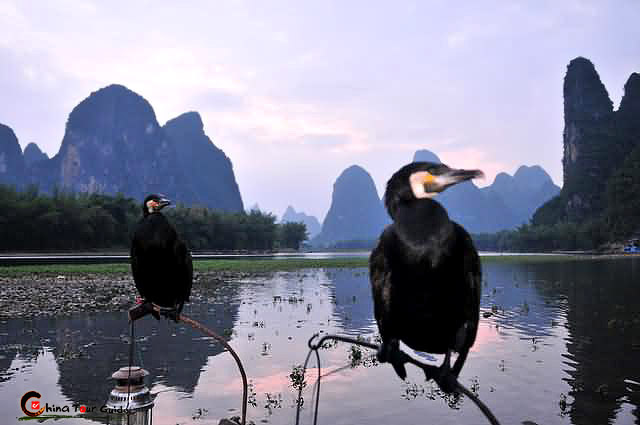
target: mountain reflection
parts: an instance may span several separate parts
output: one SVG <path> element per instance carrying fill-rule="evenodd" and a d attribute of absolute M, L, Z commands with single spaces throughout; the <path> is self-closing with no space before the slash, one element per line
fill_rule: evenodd
<path fill-rule="evenodd" d="M 346 334 L 351 335 L 367 334 L 371 333 L 372 327 L 377 330 L 373 313 L 373 301 L 368 272 L 366 269 L 335 269 L 327 272 L 327 277 L 331 284 L 329 288 L 333 299 L 335 308 L 334 317 L 337 322 L 339 327 L 343 329 Z"/>
<path fill-rule="evenodd" d="M 547 261 L 528 263 L 485 261 L 483 265 L 484 278 L 482 304 L 483 312 L 491 315 L 491 321 L 506 334 L 515 332 L 518 337 L 532 340 L 532 346 L 545 343 L 545 339 L 553 338 L 552 327 L 566 325 L 569 335 L 566 344 L 564 380 L 571 386 L 567 401 L 568 405 L 560 414 L 568 414 L 573 424 L 614 424 L 624 402 L 633 405 L 632 410 L 636 423 L 640 423 L 640 385 L 624 382 L 630 380 L 640 383 L 640 284 L 640 261 L 625 259 L 603 259 L 588 261 Z M 326 274 L 332 285 L 331 291 L 335 301 L 335 314 L 337 322 L 347 335 L 369 334 L 375 326 L 368 274 L 361 270 L 334 270 Z"/>
<path fill-rule="evenodd" d="M 555 260 L 520 261 L 515 259 L 483 260 L 482 314 L 477 342 L 462 375 L 463 384 L 477 383 L 481 397 L 504 423 L 564 423 L 594 425 L 640 423 L 640 380 L 640 284 L 640 263 L 639 259 Z M 319 332 L 369 336 L 377 332 L 367 268 L 349 269 L 304 270 L 254 276 L 204 287 L 189 305 L 186 314 L 228 337 L 233 330 L 233 345 L 245 365 L 255 395 L 248 414 L 254 422 L 291 423 L 294 403 L 290 379 L 291 369 L 305 357 L 308 337 Z M 66 318 L 0 321 L 0 391 L 9 395 L 0 401 L 0 406 L 14 417 L 21 413 L 17 401 L 27 389 L 40 389 L 50 402 L 102 405 L 113 385 L 109 375 L 128 363 L 129 329 L 125 312 L 112 314 L 78 315 Z M 217 419 L 234 407 L 237 413 L 239 380 L 232 359 L 222 354 L 221 346 L 184 326 L 147 317 L 136 323 L 136 354 L 134 363 L 150 371 L 148 382 L 159 395 L 154 421 L 162 424 L 189 423 L 201 408 L 210 410 Z M 327 376 L 319 413 L 327 423 L 363 425 L 384 419 L 392 423 L 418 423 L 426 414 L 435 424 L 478 423 L 477 410 L 462 404 L 459 410 L 429 399 L 429 389 L 418 373 L 403 388 L 389 367 L 384 365 L 375 368 L 355 367 Z M 346 343 L 322 351 L 323 366 L 329 371 L 350 364 L 350 348 Z M 407 409 L 406 388 L 415 392 L 415 409 Z M 271 409 L 268 401 L 283 398 L 283 406 Z M 354 421 L 356 408 L 362 413 Z"/>
<path fill-rule="evenodd" d="M 640 382 L 640 305 L 638 301 L 640 297 L 640 265 L 637 260 L 575 262 L 570 265 L 547 267 L 538 271 L 548 282 L 560 282 L 554 286 L 568 301 L 567 322 L 570 335 L 567 345 L 568 381 L 572 388 L 571 395 L 574 399 L 570 407 L 572 422 L 577 424 L 586 423 L 602 424 L 614 423 L 623 403 L 630 403 L 635 406 L 633 413 L 636 423 L 640 423 L 640 387 L 631 388 L 624 381 L 628 379 Z"/>
<path fill-rule="evenodd" d="M 635 406 L 632 410 L 636 423 L 640 423 L 640 386 L 625 384 L 625 380 L 640 381 L 640 365 L 637 360 L 640 353 L 640 300 L 640 261 L 633 259 L 604 259 L 587 261 L 549 262 L 522 264 L 485 263 L 485 276 L 487 280 L 483 305 L 489 298 L 499 306 L 496 322 L 519 331 L 527 337 L 550 336 L 549 327 L 557 326 L 563 317 L 569 336 L 566 341 L 566 351 L 563 355 L 566 375 L 563 379 L 570 385 L 568 405 L 562 412 L 569 415 L 573 424 L 614 424 L 624 402 Z M 507 312 L 520 312 L 515 316 L 501 314 L 502 308 Z"/>
<path fill-rule="evenodd" d="M 55 357 L 59 374 L 58 385 L 62 394 L 72 402 L 92 406 L 102 406 L 115 383 L 110 378 L 112 373 L 121 367 L 128 365 L 130 329 L 125 312 L 94 315 L 76 315 L 66 318 L 9 321 L 2 337 L 11 343 L 3 344 L 1 364 L 3 380 L 9 380 L 13 374 L 6 371 L 16 357 L 27 359 L 37 357 L 38 350 L 49 349 Z M 149 316 L 135 322 L 135 334 L 136 346 L 133 364 L 141 366 L 150 372 L 148 384 L 159 384 L 187 393 L 193 393 L 203 367 L 210 358 L 223 352 L 222 346 L 208 338 L 204 338 L 197 332 L 182 323 L 176 324 L 163 319 L 159 322 Z M 240 302 L 235 284 L 203 291 L 207 303 L 194 303 L 185 309 L 185 314 L 201 322 L 222 336 L 234 327 Z"/>

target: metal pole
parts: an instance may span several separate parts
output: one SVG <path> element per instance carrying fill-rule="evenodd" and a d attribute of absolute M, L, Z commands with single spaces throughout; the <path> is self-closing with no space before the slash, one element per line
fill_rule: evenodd
<path fill-rule="evenodd" d="M 181 314 L 178 320 L 189 325 L 195 329 L 199 330 L 207 335 L 212 337 L 222 344 L 229 352 L 235 360 L 242 377 L 243 385 L 243 395 L 242 408 L 241 425 L 246 425 L 246 417 L 248 393 L 248 386 L 247 377 L 244 368 L 238 355 L 222 336 L 220 336 L 199 322 Z"/>

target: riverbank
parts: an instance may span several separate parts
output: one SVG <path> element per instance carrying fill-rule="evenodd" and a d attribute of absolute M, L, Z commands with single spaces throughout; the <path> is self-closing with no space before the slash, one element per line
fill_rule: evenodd
<path fill-rule="evenodd" d="M 110 264 L 71 265 L 67 264 L 0 267 L 0 319 L 17 318 L 31 318 L 49 316 L 64 316 L 76 313 L 90 313 L 124 311 L 131 307 L 137 296 L 129 263 Z M 258 277 L 262 274 L 283 271 L 293 272 L 306 269 L 368 268 L 368 257 L 355 257 L 314 259 L 305 258 L 208 260 L 194 261 L 194 282 L 192 294 L 192 302 L 204 297 L 208 290 L 223 282 L 239 282 Z M 493 254 L 482 256 L 482 263 L 537 263 L 567 261 L 595 261 L 607 259 L 639 258 L 638 256 L 622 255 L 516 255 Z"/>
<path fill-rule="evenodd" d="M 241 259 L 206 260 L 193 260 L 194 271 L 202 273 L 223 272 L 234 272 L 257 273 L 303 269 L 326 268 L 349 268 L 368 267 L 368 257 L 343 257 L 341 258 L 324 258 L 320 259 L 310 258 L 280 258 L 258 259 L 245 258 Z M 86 274 L 104 274 L 109 275 L 130 273 L 130 266 L 128 262 L 109 264 L 63 264 L 6 266 L 0 267 L 0 277 L 15 277 L 27 274 L 48 276 Z"/>
<path fill-rule="evenodd" d="M 6 267 L 0 267 L 0 319 L 66 316 L 77 313 L 91 313 L 127 311 L 135 301 L 137 294 L 128 262 L 118 264 L 95 264 L 79 265 L 71 264 L 43 265 L 29 265 Z M 320 268 L 359 268 L 367 266 L 367 258 L 288 259 L 201 260 L 194 262 L 194 282 L 191 297 L 191 303 L 206 298 L 211 289 L 222 283 L 234 282 L 258 277 L 262 274 L 283 271 Z"/>
<path fill-rule="evenodd" d="M 194 260 L 194 271 L 202 273 L 226 272 L 257 273 L 306 269 L 329 268 L 353 268 L 368 267 L 368 256 L 352 257 L 327 258 L 250 258 L 205 260 Z M 127 262 L 103 264 L 55 264 L 4 266 L 0 266 L 0 277 L 18 277 L 26 275 L 33 275 L 47 277 L 88 274 L 107 275 L 130 274 L 130 266 Z M 636 258 L 640 256 L 631 254 L 590 255 L 584 254 L 521 254 L 499 253 L 481 253 L 482 262 L 522 262 L 531 263 L 565 261 L 591 260 L 621 258 Z"/>
<path fill-rule="evenodd" d="M 0 276 L 0 320 L 19 318 L 26 319 L 65 316 L 80 313 L 125 312 L 133 306 L 138 295 L 130 271 L 111 270 L 107 273 L 81 272 L 75 269 L 73 273 L 60 274 L 49 272 L 42 273 L 34 272 L 23 272 L 8 276 Z M 192 304 L 207 299 L 215 288 L 222 283 L 239 281 L 251 277 L 257 277 L 261 273 L 252 273 L 226 271 L 195 273 L 191 297 Z"/>
<path fill-rule="evenodd" d="M 304 269 L 331 268 L 353 268 L 368 267 L 368 253 L 361 253 L 357 256 L 350 256 L 346 255 L 322 258 L 318 257 L 242 257 L 231 259 L 194 259 L 194 270 L 201 273 L 220 272 L 235 272 L 256 273 Z M 0 277 L 16 277 L 30 274 L 41 276 L 49 276 L 87 274 L 98 274 L 113 275 L 130 273 L 130 267 L 128 257 L 124 257 L 120 262 L 100 264 L 41 264 L 0 266 Z M 488 252 L 480 254 L 482 262 L 525 262 L 529 263 L 586 260 L 639 257 L 632 254 L 617 254 L 593 255 L 582 253 L 527 254 L 499 253 Z"/>

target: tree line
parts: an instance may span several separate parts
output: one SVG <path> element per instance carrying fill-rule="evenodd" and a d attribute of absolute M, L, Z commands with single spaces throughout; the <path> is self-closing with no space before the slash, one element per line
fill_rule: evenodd
<path fill-rule="evenodd" d="M 73 193 L 57 190 L 50 195 L 40 193 L 35 186 L 19 192 L 10 186 L 0 185 L 0 251 L 11 251 L 82 250 L 105 249 L 128 249 L 133 229 L 142 216 L 141 203 L 121 194 L 113 196 L 101 194 Z M 307 239 L 306 226 L 302 223 L 288 223 L 278 224 L 274 215 L 255 210 L 248 213 L 225 213 L 201 207 L 179 207 L 167 209 L 165 214 L 192 250 L 251 250 L 298 249 L 301 243 Z"/>
<path fill-rule="evenodd" d="M 601 220 L 593 220 L 582 224 L 572 223 L 559 223 L 552 225 L 541 225 L 525 224 L 514 230 L 505 230 L 490 234 L 485 233 L 472 235 L 476 248 L 483 251 L 512 252 L 537 252 L 560 251 L 589 250 L 597 249 L 610 240 L 606 227 Z"/>
<path fill-rule="evenodd" d="M 622 242 L 634 237 L 640 237 L 640 145 L 638 145 L 619 166 L 615 167 L 612 175 L 608 178 L 604 191 L 601 195 L 599 204 L 593 206 L 591 216 L 579 222 L 572 221 L 567 217 L 566 208 L 568 201 L 562 193 L 546 203 L 535 212 L 530 223 L 511 231 L 504 231 L 493 234 L 473 235 L 478 249 L 496 251 L 524 251 L 579 250 L 592 250 L 600 248 L 609 243 Z M 582 191 L 594 190 L 583 186 Z"/>

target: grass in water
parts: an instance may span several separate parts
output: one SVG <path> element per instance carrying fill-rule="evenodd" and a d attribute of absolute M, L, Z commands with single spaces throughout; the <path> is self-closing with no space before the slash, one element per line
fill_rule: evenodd
<path fill-rule="evenodd" d="M 368 257 L 351 257 L 349 258 L 330 258 L 320 259 L 298 258 L 250 259 L 226 259 L 194 260 L 194 270 L 198 272 L 220 271 L 239 272 L 268 272 L 293 270 L 309 268 L 363 268 L 368 267 Z M 126 262 L 116 264 L 91 264 L 79 265 L 71 264 L 0 266 L 0 277 L 13 277 L 28 274 L 61 275 L 82 274 L 117 274 L 130 273 L 130 265 Z M 617 258 L 627 258 L 622 256 L 557 255 L 491 255 L 481 256 L 481 262 L 528 263 L 537 263 L 584 260 L 603 260 Z"/>

